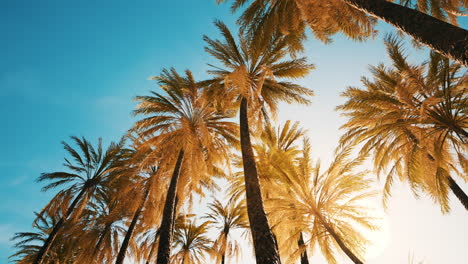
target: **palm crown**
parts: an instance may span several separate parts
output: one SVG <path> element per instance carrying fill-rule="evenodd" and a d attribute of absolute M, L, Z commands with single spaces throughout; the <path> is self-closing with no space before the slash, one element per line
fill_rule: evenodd
<path fill-rule="evenodd" d="M 209 213 L 204 218 L 208 219 L 209 226 L 219 231 L 216 239 L 213 244 L 214 254 L 217 263 L 225 264 L 227 258 L 238 258 L 242 246 L 232 237 L 232 232 L 238 229 L 246 230 L 248 227 L 248 223 L 245 208 L 242 204 L 231 199 L 225 206 L 218 200 L 216 199 L 208 205 Z"/>
<path fill-rule="evenodd" d="M 463 203 L 463 192 L 449 175 L 454 174 L 464 175 L 459 169 L 466 171 L 467 134 L 468 120 L 466 109 L 468 102 L 466 82 L 466 76 L 460 75 L 460 65 L 450 63 L 439 55 L 432 54 L 428 62 L 421 65 L 410 65 L 402 51 L 401 43 L 393 37 L 387 37 L 386 41 L 387 49 L 393 63 L 392 67 L 388 68 L 383 65 L 370 68 L 375 80 L 362 79 L 365 89 L 349 88 L 343 94 L 349 101 L 338 107 L 350 120 L 343 126 L 347 131 L 341 140 L 343 144 L 357 144 L 362 143 L 361 154 L 366 155 L 372 151 L 376 172 L 381 173 L 387 171 L 385 189 L 386 196 L 390 195 L 390 189 L 394 177 L 399 176 L 401 180 L 407 180 L 415 192 L 423 191 L 431 195 L 441 206 L 443 212 L 449 211 L 447 189 L 451 187 Z"/>
<path fill-rule="evenodd" d="M 205 222 L 199 225 L 197 225 L 194 221 L 190 220 L 185 220 L 184 222 L 180 222 L 176 227 L 175 234 L 174 248 L 176 248 L 176 252 L 172 257 L 171 263 L 184 264 L 201 264 L 205 263 L 206 256 L 211 250 L 210 243 L 211 245 L 211 240 L 206 236 L 207 230 L 208 222 Z"/>
<path fill-rule="evenodd" d="M 204 82 L 208 86 L 208 91 L 214 98 L 217 103 L 228 106 L 232 103 L 239 103 L 241 98 L 246 98 L 251 106 L 251 116 L 265 114 L 268 109 L 274 115 L 277 111 L 278 102 L 283 101 L 290 103 L 294 102 L 306 104 L 310 102 L 308 97 L 313 95 L 312 91 L 297 84 L 287 81 L 277 81 L 283 78 L 295 79 L 307 75 L 314 66 L 306 62 L 305 58 L 288 59 L 287 43 L 284 37 L 277 34 L 270 37 L 258 38 L 253 38 L 246 35 L 240 30 L 237 42 L 227 27 L 221 21 L 216 21 L 215 25 L 223 35 L 224 40 L 214 40 L 206 36 L 203 37 L 207 44 L 205 50 L 217 60 L 222 66 L 210 65 L 214 68 L 208 72 L 215 77 Z"/>
<path fill-rule="evenodd" d="M 105 152 L 103 149 L 101 139 L 98 143 L 97 148 L 93 147 L 87 139 L 83 138 L 71 137 L 79 148 L 78 152 L 68 144 L 63 142 L 64 149 L 73 157 L 72 162 L 65 158 L 64 166 L 72 172 L 63 172 L 43 173 L 38 179 L 39 182 L 46 181 L 52 181 L 43 188 L 44 191 L 61 186 L 66 186 L 62 190 L 58 192 L 42 211 L 40 215 L 46 213 L 52 215 L 62 213 L 61 219 L 57 222 L 37 255 L 35 262 L 39 264 L 43 261 L 44 257 L 54 241 L 55 238 L 62 229 L 64 225 L 67 221 L 75 221 L 89 202 L 104 195 L 107 184 L 116 175 L 125 169 L 124 162 L 126 158 L 126 153 L 123 139 L 118 143 L 111 143 Z"/>

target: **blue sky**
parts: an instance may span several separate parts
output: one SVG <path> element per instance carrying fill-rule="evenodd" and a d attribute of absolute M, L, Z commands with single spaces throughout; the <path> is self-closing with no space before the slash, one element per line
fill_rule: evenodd
<path fill-rule="evenodd" d="M 4 120 L 0 136 L 4 142 L 0 158 L 0 263 L 5 263 L 7 257 L 13 253 L 9 239 L 14 233 L 29 230 L 34 217 L 33 212 L 41 209 L 53 194 L 40 192 L 41 185 L 34 182 L 41 172 L 60 170 L 64 155 L 60 142 L 71 135 L 84 136 L 94 141 L 100 136 L 107 142 L 118 139 L 132 124 L 131 110 L 136 106 L 131 99 L 156 87 L 148 78 L 158 74 L 162 68 L 174 66 L 179 70 L 190 69 L 200 78 L 204 78 L 209 58 L 203 51 L 202 34 L 217 35 L 212 22 L 217 17 L 232 26 L 235 19 L 230 13 L 227 5 L 217 6 L 214 0 L 191 0 L 169 1 L 152 0 L 128 1 L 121 0 L 79 1 L 47 0 L 38 1 L 14 0 L 3 0 L 0 12 L 0 31 L 3 35 L 0 44 L 0 112 Z M 318 68 L 301 83 L 315 90 L 314 104 L 310 107 L 281 106 L 280 122 L 288 119 L 303 120 L 312 137 L 312 142 L 318 156 L 331 155 L 339 134 L 338 128 L 343 120 L 332 109 L 342 101 L 338 95 L 348 85 L 358 86 L 360 76 L 368 74 L 367 65 L 387 61 L 381 39 L 382 33 L 374 40 L 363 43 L 355 43 L 338 35 L 332 45 L 324 45 L 315 40 L 307 42 L 307 56 Z M 403 221 L 403 214 L 423 210 L 412 218 L 416 224 L 418 219 L 434 218 L 431 228 L 436 228 L 438 223 L 466 224 L 468 219 L 455 201 L 453 205 L 455 213 L 444 217 L 430 201 L 416 201 L 408 192 L 406 185 L 398 190 L 405 199 L 396 201 L 395 210 L 402 207 L 406 210 L 392 215 L 391 207 L 388 218 L 392 229 L 404 229 L 412 220 Z M 411 249 L 392 240 L 382 256 L 400 256 L 394 263 L 399 263 Z M 430 259 L 435 248 L 429 245 L 414 253 Z M 466 245 L 468 240 L 458 237 L 455 231 L 446 238 Z M 455 245 L 442 252 L 441 256 L 452 254 L 459 248 Z M 382 24 L 379 29 L 383 33 L 392 29 Z M 442 263 L 435 260 L 428 263 Z M 419 231 L 413 226 L 414 233 Z M 466 18 L 463 27 L 468 24 Z"/>

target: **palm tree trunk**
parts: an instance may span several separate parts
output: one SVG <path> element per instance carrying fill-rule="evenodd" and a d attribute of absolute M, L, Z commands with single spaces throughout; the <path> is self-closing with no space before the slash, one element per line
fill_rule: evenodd
<path fill-rule="evenodd" d="M 149 264 L 154 253 L 155 247 L 156 249 L 157 242 L 157 238 L 159 235 L 159 228 L 157 232 L 157 233 L 151 247 L 151 249 L 147 258 L 146 264 Z"/>
<path fill-rule="evenodd" d="M 343 252 L 356 264 L 363 264 L 363 262 L 346 246 L 340 236 L 335 232 L 333 228 L 326 223 L 322 221 L 322 223 L 328 232 L 335 240 Z"/>
<path fill-rule="evenodd" d="M 248 104 L 246 99 L 242 98 L 240 109 L 240 130 L 241 148 L 243 163 L 245 181 L 247 208 L 249 221 L 253 238 L 256 260 L 257 264 L 281 264 L 277 246 L 270 228 L 264 208 L 259 181 L 255 160 L 250 138 L 248 119 Z"/>
<path fill-rule="evenodd" d="M 149 182 L 142 198 L 139 206 L 135 212 L 134 216 L 130 225 L 128 229 L 125 237 L 118 254 L 115 264 L 123 264 L 124 259 L 125 259 L 127 249 L 137 223 L 145 204 L 149 195 L 149 194 L 151 187 L 152 180 L 150 179 L 149 178 Z"/>
<path fill-rule="evenodd" d="M 174 223 L 175 215 L 175 211 L 177 185 L 181 169 L 182 163 L 184 156 L 184 151 L 180 150 L 175 167 L 173 173 L 167 194 L 160 228 L 160 235 L 158 251 L 157 260 L 157 264 L 168 264 L 170 260 L 170 252 L 173 235 Z"/>
<path fill-rule="evenodd" d="M 37 255 L 36 259 L 33 264 L 41 264 L 43 261 L 49 249 L 57 235 L 59 231 L 63 226 L 65 222 L 69 215 L 71 215 L 76 206 L 88 189 L 87 187 L 84 187 L 80 192 L 75 198 L 72 203 L 67 210 L 64 216 L 60 217 L 62 218 L 57 222 L 52 231 L 49 235 L 47 239 L 44 243 Z"/>
<path fill-rule="evenodd" d="M 221 264 L 225 264 L 225 252 L 222 256 L 221 260 Z"/>
<path fill-rule="evenodd" d="M 300 250 L 304 249 L 304 252 L 301 253 L 301 259 L 300 257 L 301 262 L 299 263 L 304 264 L 309 264 L 308 258 L 307 251 L 305 247 L 305 245 L 302 232 L 300 233 L 300 237 L 298 241 L 298 245 Z"/>
<path fill-rule="evenodd" d="M 452 177 L 448 177 L 449 183 L 450 188 L 455 195 L 459 200 L 465 208 L 467 211 L 468 209 L 468 197 L 467 195 L 460 187 L 455 181 Z"/>
<path fill-rule="evenodd" d="M 423 44 L 451 59 L 468 66 L 468 31 L 462 28 L 453 25 L 416 10 L 384 0 L 342 0 L 349 5 L 386 22 L 401 30 Z"/>
<path fill-rule="evenodd" d="M 102 243 L 105 237 L 109 231 L 110 229 L 110 225 L 106 225 L 106 226 L 98 241 L 98 242 L 95 247 L 92 254 L 93 258 L 94 259 L 97 253 L 100 249 Z"/>

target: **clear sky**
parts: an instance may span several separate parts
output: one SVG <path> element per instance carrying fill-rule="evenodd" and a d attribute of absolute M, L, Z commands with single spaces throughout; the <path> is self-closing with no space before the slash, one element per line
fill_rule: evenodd
<path fill-rule="evenodd" d="M 157 86 L 147 78 L 158 74 L 162 68 L 174 66 L 177 70 L 191 69 L 199 79 L 205 77 L 206 65 L 210 58 L 203 50 L 202 34 L 216 36 L 216 31 L 211 22 L 217 17 L 232 26 L 235 19 L 227 5 L 216 6 L 214 0 L 188 0 L 172 1 L 150 0 L 128 1 L 121 0 L 79 1 L 47 0 L 3 0 L 0 12 L 0 31 L 2 35 L 0 46 L 0 113 L 4 120 L 0 135 L 3 142 L 0 160 L 0 263 L 7 263 L 7 257 L 13 253 L 9 239 L 15 232 L 28 231 L 34 218 L 33 212 L 41 209 L 53 194 L 40 192 L 41 186 L 34 181 L 41 173 L 59 170 L 65 154 L 59 142 L 73 135 L 84 136 L 94 141 L 101 136 L 105 141 L 116 140 L 131 126 L 133 120 L 130 113 L 136 104 L 131 100 L 134 96 L 145 94 Z M 452 211 L 449 215 L 441 215 L 438 207 L 425 197 L 415 200 L 406 185 L 396 185 L 389 206 L 382 221 L 384 227 L 382 232 L 374 234 L 377 246 L 369 252 L 368 263 L 407 263 L 408 255 L 412 253 L 416 258 L 432 264 L 457 263 L 468 263 L 468 214 L 453 196 Z M 280 109 L 280 121 L 299 120 L 311 133 L 314 156 L 328 161 L 340 134 L 338 128 L 344 121 L 333 109 L 344 100 L 338 96 L 348 85 L 359 86 L 360 76 L 368 75 L 367 65 L 387 61 L 380 33 L 376 39 L 362 43 L 355 43 L 340 36 L 329 46 L 312 39 L 306 44 L 309 60 L 317 66 L 317 70 L 300 82 L 316 91 L 312 106 L 304 107 L 283 105 Z M 391 27 L 379 25 L 381 33 L 389 32 Z M 468 192 L 468 186 L 459 180 L 461 186 Z M 468 22 L 466 18 L 462 24 L 466 29 Z M 421 60 L 420 53 L 415 58 Z"/>

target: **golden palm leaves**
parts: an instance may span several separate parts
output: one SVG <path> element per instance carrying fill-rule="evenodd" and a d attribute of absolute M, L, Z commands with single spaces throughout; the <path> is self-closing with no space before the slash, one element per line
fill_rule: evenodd
<path fill-rule="evenodd" d="M 241 99 L 246 98 L 249 105 L 249 115 L 253 126 L 261 126 L 261 120 L 268 111 L 275 116 L 279 102 L 284 101 L 290 103 L 294 102 L 306 104 L 310 102 L 309 97 L 313 95 L 312 91 L 295 83 L 280 79 L 295 79 L 303 77 L 309 73 L 314 67 L 303 58 L 288 59 L 287 43 L 283 36 L 277 35 L 252 38 L 240 31 L 236 40 L 224 23 L 216 20 L 215 24 L 223 36 L 222 40 L 214 40 L 206 36 L 203 37 L 207 44 L 205 50 L 220 63 L 220 66 L 211 65 L 213 69 L 208 72 L 215 78 L 202 82 L 208 86 L 208 92 L 212 97 L 215 103 L 227 108 L 232 107 L 238 108 Z"/>
<path fill-rule="evenodd" d="M 369 242 L 363 235 L 356 226 L 372 229 L 376 228 L 372 221 L 373 219 L 364 201 L 376 194 L 371 189 L 371 181 L 366 176 L 366 172 L 355 171 L 362 161 L 358 160 L 351 160 L 349 156 L 349 150 L 342 150 L 336 155 L 334 160 L 322 174 L 318 165 L 314 166 L 310 164 L 308 143 L 306 140 L 303 155 L 298 161 L 299 165 L 296 170 L 287 175 L 288 181 L 287 187 L 279 189 L 275 198 L 270 200 L 271 215 L 278 214 L 275 218 L 279 220 L 278 229 L 282 234 L 289 231 L 288 239 L 284 240 L 284 246 L 289 250 L 294 247 L 302 233 L 305 238 L 305 245 L 312 252 L 317 245 L 329 263 L 336 263 L 337 249 L 341 250 L 356 263 L 361 263 L 362 255 Z M 298 257 L 302 251 L 296 247 L 292 257 Z"/>
<path fill-rule="evenodd" d="M 299 128 L 297 123 L 293 125 L 289 121 L 281 128 L 275 129 L 271 127 L 266 129 L 261 138 L 261 142 L 257 148 L 260 160 L 271 161 L 267 163 L 259 163 L 259 172 L 268 184 L 264 185 L 267 198 L 266 203 L 267 211 L 274 224 L 273 229 L 278 239 L 283 256 L 288 256 L 289 261 L 295 260 L 308 248 L 312 251 L 317 244 L 330 263 L 336 263 L 336 250 L 340 247 L 354 262 L 358 260 L 368 242 L 354 226 L 355 224 L 371 229 L 375 228 L 371 217 L 365 214 L 367 209 L 363 202 L 367 198 L 375 194 L 370 191 L 370 180 L 365 177 L 366 172 L 356 172 L 357 167 L 362 163 L 360 159 L 351 161 L 349 157 L 350 150 L 346 149 L 339 152 L 327 170 L 321 174 L 319 164 L 312 165 L 310 155 L 310 145 L 304 135 L 304 131 Z M 298 248 L 298 242 L 302 236 L 306 237 L 305 248 Z M 297 141 L 304 139 L 302 150 L 299 146 Z"/>
<path fill-rule="evenodd" d="M 165 159 L 168 153 L 177 153 L 178 149 L 183 149 L 185 153 L 185 163 L 191 166 L 184 166 L 184 174 L 190 174 L 191 179 L 196 179 L 196 175 L 202 175 L 216 169 L 211 165 L 226 161 L 230 146 L 237 144 L 237 125 L 226 120 L 232 116 L 232 112 L 215 109 L 209 102 L 204 90 L 194 79 L 190 71 L 186 71 L 186 76 L 179 75 L 175 70 L 170 70 L 163 70 L 161 76 L 154 77 L 167 95 L 154 92 L 149 96 L 139 96 L 135 98 L 139 103 L 134 114 L 146 116 L 135 123 L 135 129 L 140 137 L 147 138 L 142 148 L 155 146 L 166 151 L 149 151 L 146 158 L 150 163 L 160 159 Z"/>
<path fill-rule="evenodd" d="M 95 148 L 87 139 L 71 138 L 78 148 L 62 143 L 72 159 L 65 159 L 66 172 L 44 173 L 38 181 L 49 181 L 44 190 L 63 187 L 41 212 L 34 223 L 38 232 L 18 233 L 15 237 L 19 251 L 14 255 L 19 263 L 98 263 L 123 262 L 127 252 L 137 261 L 192 264 L 205 263 L 209 255 L 222 264 L 237 256 L 242 246 L 231 236 L 234 229 L 251 230 L 257 263 L 282 263 L 278 251 L 286 262 L 304 261 L 318 247 L 329 263 L 336 263 L 338 252 L 342 250 L 354 263 L 361 263 L 368 242 L 358 227 L 372 230 L 376 227 L 364 201 L 374 195 L 367 173 L 359 168 L 365 158 L 372 156 L 377 173 L 386 175 L 385 193 L 388 197 L 395 176 L 408 182 L 415 193 L 425 192 L 441 205 L 442 211 L 448 212 L 448 189 L 452 191 L 468 209 L 468 197 L 458 186 L 452 176 L 458 175 L 467 181 L 468 163 L 467 76 L 460 73 L 462 67 L 432 52 L 428 62 L 418 65 L 410 64 L 402 51 L 401 43 L 391 36 L 385 40 L 393 66 L 381 65 L 371 68 L 373 80 L 363 78 L 364 89 L 350 88 L 343 94 L 349 100 L 339 108 L 350 118 L 343 127 L 347 130 L 331 164 L 322 172 L 319 163 L 312 165 L 309 141 L 299 123 L 286 122 L 282 127 L 274 128 L 271 117 L 275 117 L 280 102 L 309 104 L 312 91 L 297 84 L 292 80 L 306 76 L 314 67 L 304 58 L 296 58 L 308 25 L 318 39 L 328 43 L 331 36 L 339 32 L 359 41 L 374 35 L 375 20 L 366 14 L 377 14 L 366 3 L 395 7 L 390 1 L 314 0 L 252 0 L 242 14 L 240 33 L 235 37 L 221 21 L 214 22 L 222 36 L 219 40 L 204 36 L 207 51 L 219 64 L 211 66 L 211 79 L 198 82 L 189 70 L 181 74 L 174 69 L 164 69 L 159 76 L 153 77 L 161 89 L 144 96 L 137 96 L 138 105 L 134 113 L 140 118 L 126 136 L 131 139 L 131 147 L 125 149 L 124 142 L 113 143 L 104 151 L 100 140 Z M 175 219 L 181 210 L 191 210 L 194 195 L 204 198 L 207 192 L 217 189 L 217 179 L 231 174 L 230 164 L 244 168 L 229 179 L 231 195 L 226 204 L 216 199 L 208 205 L 209 213 L 202 217 L 205 221 L 200 224 L 187 215 Z M 456 23 L 456 17 L 466 5 L 465 1 L 420 0 L 416 4 L 420 11 Z M 352 147 L 362 147 L 356 160 L 351 158 Z M 250 1 L 234 0 L 233 9 L 238 9 Z M 239 112 L 239 126 L 230 120 Z M 213 239 L 208 235 L 210 228 L 218 231 Z M 240 146 L 241 158 L 232 153 Z M 410 6 L 413 1 L 401 1 Z"/>
<path fill-rule="evenodd" d="M 344 126 L 346 133 L 341 140 L 343 144 L 361 145 L 361 155 L 373 154 L 374 165 L 378 174 L 386 173 L 385 195 L 390 195 L 390 188 L 395 177 L 408 182 L 415 193 L 422 191 L 429 194 L 439 204 L 444 212 L 448 212 L 448 188 L 456 187 L 451 175 L 459 175 L 466 180 L 466 163 L 468 118 L 466 114 L 466 108 L 468 104 L 466 76 L 460 75 L 460 65 L 451 63 L 439 55 L 432 53 L 428 62 L 421 65 L 410 65 L 402 51 L 401 42 L 392 37 L 387 37 L 386 42 L 388 52 L 393 64 L 391 68 L 381 65 L 370 68 L 375 80 L 362 79 L 365 89 L 349 88 L 342 94 L 349 100 L 337 108 L 350 118 Z"/>
<path fill-rule="evenodd" d="M 206 263 L 206 256 L 211 250 L 211 241 L 206 235 L 207 231 L 208 221 L 198 225 L 192 220 L 185 220 L 176 225 L 174 247 L 176 251 L 171 258 L 171 263 L 176 264 L 201 264 Z"/>
<path fill-rule="evenodd" d="M 213 244 L 213 253 L 215 261 L 222 264 L 226 263 L 227 259 L 231 259 L 233 258 L 237 261 L 241 251 L 242 245 L 232 237 L 232 233 L 236 231 L 236 229 L 247 230 L 248 226 L 248 220 L 245 206 L 233 199 L 229 200 L 224 206 L 219 200 L 215 199 L 212 203 L 208 204 L 209 212 L 203 217 L 208 221 L 208 225 L 216 230 L 218 233 Z"/>

